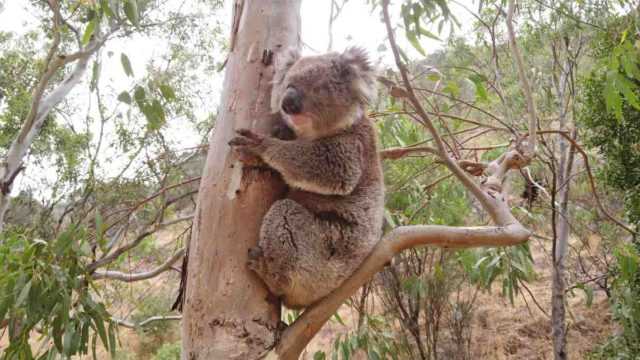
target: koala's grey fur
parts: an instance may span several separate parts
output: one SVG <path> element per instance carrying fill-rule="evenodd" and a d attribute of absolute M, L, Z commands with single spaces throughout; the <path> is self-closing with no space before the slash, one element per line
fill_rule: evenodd
<path fill-rule="evenodd" d="M 297 137 L 289 141 L 259 135 L 247 130 L 239 130 L 239 135 L 230 142 L 239 153 L 260 158 L 265 164 L 279 172 L 290 188 L 287 198 L 274 203 L 263 219 L 260 234 L 259 247 L 250 250 L 250 266 L 265 281 L 272 293 L 282 298 L 286 306 L 293 308 L 307 307 L 331 292 L 355 271 L 380 238 L 383 218 L 384 185 L 374 125 L 364 114 L 365 106 L 375 92 L 373 72 L 364 51 L 358 48 L 351 48 L 340 54 L 336 53 L 300 58 L 293 53 L 276 63 L 275 86 L 276 103 L 285 89 L 295 87 L 302 95 L 302 113 L 295 115 L 282 114 Z"/>

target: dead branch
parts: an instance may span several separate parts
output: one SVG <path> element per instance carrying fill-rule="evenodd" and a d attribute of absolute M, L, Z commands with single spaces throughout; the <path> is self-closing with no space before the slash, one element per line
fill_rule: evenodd
<path fill-rule="evenodd" d="M 202 178 L 198 176 L 199 177 L 190 178 L 179 183 L 163 187 L 155 193 L 151 195 L 146 198 L 141 200 L 134 205 L 128 209 L 126 209 L 126 214 L 119 218 L 108 226 L 106 229 L 107 230 L 126 219 L 143 205 L 155 199 L 164 194 L 170 190 L 192 183 L 200 180 Z M 116 213 L 112 213 L 105 216 L 105 218 L 109 218 Z M 191 194 L 196 193 L 194 192 L 196 191 L 188 193 Z"/>
<path fill-rule="evenodd" d="M 570 142 L 572 147 L 582 156 L 590 186 L 591 187 L 594 198 L 599 209 L 608 219 L 628 232 L 632 235 L 636 235 L 636 231 L 635 231 L 621 221 L 617 219 L 606 210 L 601 200 L 598 192 L 590 165 L 588 156 L 584 149 L 572 138 L 568 132 L 557 130 L 558 131 L 550 130 L 546 130 L 545 133 L 553 133 L 558 134 Z"/>
<path fill-rule="evenodd" d="M 90 272 L 106 265 L 116 260 L 121 255 L 139 245 L 145 238 L 162 229 L 181 221 L 191 220 L 193 216 L 191 215 L 176 219 L 171 221 L 160 223 L 159 221 L 161 218 L 167 205 L 159 210 L 154 219 L 140 230 L 136 235 L 133 240 L 119 247 L 111 252 L 107 252 L 104 256 L 88 265 L 87 268 Z M 120 236 L 118 233 L 116 236 Z"/>
<path fill-rule="evenodd" d="M 415 147 L 396 147 L 385 149 L 379 152 L 382 159 L 387 159 L 394 160 L 416 153 L 423 153 L 438 154 L 437 150 L 433 148 L 425 146 L 417 146 Z"/>
<path fill-rule="evenodd" d="M 128 328 L 133 329 L 144 327 L 154 322 L 161 321 L 174 320 L 178 321 L 182 319 L 182 315 L 172 315 L 168 316 L 156 316 L 150 317 L 140 322 L 135 323 L 124 319 L 112 318 L 112 319 L 117 325 Z"/>
<path fill-rule="evenodd" d="M 144 280 L 152 278 L 170 269 L 174 263 L 183 257 L 186 248 L 182 248 L 165 262 L 159 266 L 147 272 L 135 273 L 126 273 L 118 271 L 96 271 L 92 276 L 94 280 L 107 279 L 117 280 L 125 282 L 132 282 Z"/>
<path fill-rule="evenodd" d="M 481 176 L 484 172 L 488 165 L 484 163 L 476 162 L 465 160 L 460 160 L 458 163 L 464 171 L 465 171 L 474 176 Z"/>

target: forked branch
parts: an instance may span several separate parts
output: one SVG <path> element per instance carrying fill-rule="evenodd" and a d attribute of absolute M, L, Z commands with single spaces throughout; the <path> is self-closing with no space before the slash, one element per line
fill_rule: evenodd
<path fill-rule="evenodd" d="M 520 244 L 528 240 L 531 233 L 512 216 L 501 186 L 507 171 L 522 165 L 520 152 L 512 150 L 487 165 L 484 174 L 487 178 L 479 187 L 490 198 L 499 219 L 512 220 L 495 226 L 467 227 L 458 227 L 434 225 L 418 225 L 397 227 L 382 238 L 355 273 L 350 276 L 341 286 L 319 302 L 309 308 L 290 326 L 286 329 L 276 347 L 275 352 L 280 359 L 289 360 L 297 359 L 308 343 L 337 310 L 341 304 L 387 265 L 395 255 L 407 249 L 420 246 L 431 245 L 446 248 L 465 248 L 489 246 L 508 246 Z"/>

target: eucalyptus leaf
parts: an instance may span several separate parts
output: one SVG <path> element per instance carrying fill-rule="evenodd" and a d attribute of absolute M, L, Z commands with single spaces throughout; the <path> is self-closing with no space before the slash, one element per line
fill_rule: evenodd
<path fill-rule="evenodd" d="M 137 0 L 124 0 L 124 11 L 127 18 L 133 25 L 138 26 L 139 24 L 139 13 Z"/>
<path fill-rule="evenodd" d="M 134 76 L 133 70 L 131 64 L 131 63 L 128 57 L 125 53 L 121 53 L 121 63 L 125 73 L 127 76 L 132 77 Z"/>
<path fill-rule="evenodd" d="M 83 45 L 87 45 L 89 43 L 99 21 L 98 17 L 94 16 L 92 20 L 90 21 L 85 29 L 82 39 L 82 43 Z"/>

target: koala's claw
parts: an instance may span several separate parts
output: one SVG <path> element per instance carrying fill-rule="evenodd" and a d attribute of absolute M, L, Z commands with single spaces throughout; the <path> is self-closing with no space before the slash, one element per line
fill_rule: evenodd
<path fill-rule="evenodd" d="M 250 146 L 255 144 L 255 142 L 248 138 L 241 136 L 236 136 L 227 143 L 231 146 Z"/>
<path fill-rule="evenodd" d="M 256 246 L 248 249 L 248 258 L 251 259 L 256 260 L 262 257 L 263 255 L 263 251 L 261 247 L 260 246 Z"/>
<path fill-rule="evenodd" d="M 246 264 L 249 269 L 257 273 L 258 272 L 260 268 L 260 264 L 258 260 L 254 259 L 248 259 Z"/>
<path fill-rule="evenodd" d="M 254 272 L 258 272 L 261 270 L 263 253 L 262 249 L 258 246 L 254 247 L 253 247 L 248 250 L 248 257 L 247 264 L 248 268 L 254 271 Z"/>
<path fill-rule="evenodd" d="M 240 129 L 236 130 L 236 133 L 241 136 L 249 139 L 259 144 L 260 143 L 264 140 L 264 136 L 256 133 L 251 130 L 247 129 Z"/>
<path fill-rule="evenodd" d="M 293 130 L 286 125 L 281 123 L 274 125 L 271 132 L 272 137 L 274 137 L 281 140 L 293 140 L 296 138 L 295 133 Z"/>

